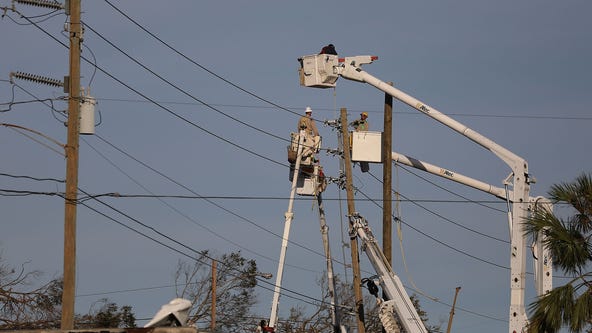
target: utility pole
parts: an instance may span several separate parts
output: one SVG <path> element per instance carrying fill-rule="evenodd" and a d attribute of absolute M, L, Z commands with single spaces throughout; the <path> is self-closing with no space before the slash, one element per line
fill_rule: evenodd
<path fill-rule="evenodd" d="M 350 217 L 350 227 L 352 231 L 354 230 L 352 216 L 354 215 L 355 211 L 352 180 L 352 171 L 350 149 L 350 139 L 347 120 L 347 112 L 346 108 L 341 108 L 341 115 L 340 115 L 342 135 L 343 145 L 343 153 L 345 165 L 346 186 L 348 213 Z M 350 235 L 350 245 L 352 261 L 353 283 L 355 297 L 358 328 L 357 333 L 365 333 L 365 325 L 363 299 L 361 288 L 361 281 L 359 261 L 358 244 L 356 235 Z"/>
<path fill-rule="evenodd" d="M 216 296 L 217 290 L 216 292 L 217 286 L 217 261 L 214 259 L 212 259 L 212 294 L 211 315 L 211 332 L 214 332 L 216 327 Z"/>
<path fill-rule="evenodd" d="M 382 234 L 383 242 L 383 252 L 389 264 L 392 266 L 392 160 L 391 156 L 392 148 L 392 113 L 393 97 L 387 93 L 385 93 L 384 104 L 384 120 L 382 140 L 383 181 L 383 230 Z M 392 86 L 392 82 L 387 83 Z"/>
<path fill-rule="evenodd" d="M 456 289 L 452 307 L 450 313 L 449 320 L 446 333 L 450 333 L 451 331 L 452 322 L 455 311 L 455 306 L 457 298 L 457 296 L 461 288 L 460 286 L 458 287 L 456 287 Z"/>
<path fill-rule="evenodd" d="M 76 248 L 76 220 L 78 181 L 79 133 L 80 81 L 80 56 L 82 39 L 81 18 L 81 0 L 69 0 L 69 6 L 68 11 L 70 15 L 69 33 L 70 45 L 69 61 L 70 69 L 69 80 L 67 84 L 69 92 L 68 115 L 68 127 L 66 151 L 66 182 L 65 205 L 64 241 L 64 260 L 61 330 L 70 330 L 74 328 L 74 315 Z"/>

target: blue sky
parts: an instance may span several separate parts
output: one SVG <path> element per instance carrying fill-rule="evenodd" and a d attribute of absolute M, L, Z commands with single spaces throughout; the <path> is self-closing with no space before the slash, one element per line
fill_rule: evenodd
<path fill-rule="evenodd" d="M 246 197 L 255 199 L 211 199 L 222 208 L 201 199 L 100 198 L 106 203 L 190 247 L 221 254 L 241 250 L 245 256 L 256 260 L 261 271 L 276 273 L 289 188 L 285 142 L 307 105 L 312 107 L 326 148 L 337 148 L 337 135 L 321 121 L 336 118 L 342 106 L 352 119 L 367 110 L 372 130 L 381 131 L 383 93 L 368 85 L 340 79 L 335 89 L 318 90 L 299 86 L 297 57 L 318 52 L 322 46 L 332 42 L 341 56 L 376 55 L 380 58 L 365 70 L 457 120 L 526 159 L 537 183 L 532 186 L 531 196 L 545 195 L 552 184 L 569 180 L 592 169 L 589 96 L 592 85 L 592 24 L 588 18 L 592 5 L 586 1 L 374 1 L 366 3 L 348 1 L 250 2 L 214 1 L 82 1 L 82 20 L 86 23 L 83 56 L 114 77 L 156 102 L 158 106 L 83 61 L 81 82 L 98 101 L 96 136 L 81 137 L 79 187 L 95 195 L 106 193 Z M 411 200 L 400 203 L 405 267 L 396 234 L 393 240 L 394 268 L 412 294 L 414 286 L 431 298 L 419 297 L 432 322 L 446 324 L 456 286 L 461 286 L 453 327 L 454 332 L 497 332 L 507 330 L 509 297 L 509 265 L 508 234 L 504 203 L 489 195 L 407 168 L 393 168 L 395 189 Z M 138 318 L 149 318 L 174 296 L 173 273 L 180 255 L 84 207 L 78 207 L 77 312 L 85 313 L 97 298 L 104 297 L 133 306 Z M 38 28 L 9 10 L 0 22 L 0 107 L 0 122 L 27 127 L 66 143 L 65 119 L 40 103 L 7 103 L 53 98 L 65 96 L 60 89 L 24 81 L 7 82 L 10 72 L 21 71 L 59 79 L 68 74 L 68 50 L 47 34 L 68 45 L 63 29 L 66 15 L 32 18 Z M 63 254 L 63 200 L 57 196 L 32 195 L 0 198 L 3 219 L 0 243 L 4 258 L 13 266 L 28 261 L 28 267 L 45 271 L 47 279 L 61 275 Z M 393 150 L 501 187 L 510 170 L 498 158 L 458 134 L 398 102 L 393 113 Z M 10 177 L 5 175 L 65 179 L 65 159 L 60 154 L 7 127 L 0 127 L 1 179 L 2 189 L 42 192 L 63 192 L 64 184 Z M 314 298 L 324 267 L 318 221 L 312 201 L 298 200 L 290 239 L 302 246 L 289 245 L 283 286 Z M 349 261 L 349 249 L 342 249 L 345 207 L 337 199 L 346 197 L 332 184 L 324 195 L 333 256 L 340 262 Z M 372 175 L 353 170 L 358 199 L 381 200 L 380 165 L 371 165 Z M 371 201 L 359 200 L 355 206 L 380 236 L 381 209 Z M 91 200 L 84 202 L 130 227 L 143 228 L 98 202 Z M 272 293 L 260 288 L 258 314 L 268 318 Z M 109 2 L 192 61 L 164 46 L 115 10 Z M 333 156 L 320 155 L 327 175 L 338 176 L 338 162 Z M 29 18 L 49 12 L 17 3 L 16 9 Z M 280 317 L 299 301 L 283 296 L 280 306 Z M 130 56 L 171 83 L 167 84 L 130 60 Z M 533 299 L 532 275 L 527 276 L 527 303 Z M 57 110 L 66 109 L 64 101 L 53 101 Z M 344 267 L 336 264 L 335 271 L 343 276 Z M 362 263 L 368 275 L 372 274 L 367 261 Z M 135 292 L 117 291 L 159 287 Z M 10 1 L 0 0 L 0 6 L 10 6 Z"/>

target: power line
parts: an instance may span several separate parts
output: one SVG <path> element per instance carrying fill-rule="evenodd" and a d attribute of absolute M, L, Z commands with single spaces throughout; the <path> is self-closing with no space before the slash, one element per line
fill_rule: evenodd
<path fill-rule="evenodd" d="M 167 108 L 141 92 L 122 81 L 99 66 L 93 63 L 81 55 L 81 58 L 91 65 L 95 66 L 101 72 L 120 84 L 164 110 L 175 117 L 201 130 L 210 135 L 239 149 L 273 163 L 286 167 L 288 167 L 286 164 L 279 162 L 233 142 L 197 124 Z M 22 16 L 30 22 L 37 28 L 66 48 L 70 48 L 67 45 L 57 39 L 52 35 L 35 23 L 31 21 L 25 16 Z"/>
<path fill-rule="evenodd" d="M 153 100 L 120 80 L 100 67 L 92 63 L 87 59 L 81 56 L 81 58 L 88 62 L 89 64 L 93 65 L 99 70 L 119 83 L 168 112 L 178 118 L 200 129 L 213 136 L 238 148 L 269 161 L 287 167 L 287 165 L 266 157 L 232 142 L 198 125 L 179 115 L 167 108 L 157 103 Z M 261 227 L 255 223 L 215 203 L 211 201 L 211 203 L 232 214 L 256 226 L 281 238 L 282 237 L 266 229 Z M 68 48 L 68 46 L 54 37 L 45 30 L 33 22 L 29 20 L 26 16 L 22 16 L 30 22 L 34 26 L 66 48 Z M 297 243 L 291 242 L 295 245 L 321 256 L 322 254 L 312 250 Z"/>
<path fill-rule="evenodd" d="M 475 203 L 484 207 L 503 213 L 508 213 L 504 210 L 503 210 L 488 206 L 484 204 L 483 205 L 484 201 L 476 201 L 468 198 L 450 190 L 443 187 L 431 181 L 424 177 L 417 174 L 417 173 L 413 172 L 404 166 L 399 163 L 394 162 L 397 164 L 397 165 L 407 172 L 421 179 L 430 184 L 447 192 L 456 196 L 464 199 L 468 202 Z M 496 201 L 492 201 L 490 202 L 500 203 L 503 201 L 497 200 Z M 378 180 L 374 175 L 373 176 L 374 178 Z"/>
<path fill-rule="evenodd" d="M 422 235 L 441 245 L 446 247 L 454 251 L 464 255 L 472 258 L 478 261 L 489 264 L 496 267 L 502 268 L 508 270 L 511 268 L 506 266 L 505 266 L 483 259 L 473 255 L 465 251 L 460 250 L 450 245 L 445 243 L 430 235 L 418 229 L 407 223 L 403 220 L 394 216 L 393 215 L 393 219 L 399 221 L 403 224 Z M 377 207 L 382 208 L 378 202 L 371 200 Z M 363 191 L 358 190 L 362 195 L 369 199 L 370 199 Z"/>
<path fill-rule="evenodd" d="M 183 89 L 174 84 L 154 71 L 149 68 L 127 53 L 110 41 L 103 36 L 95 30 L 84 21 L 84 26 L 88 28 L 92 31 L 103 40 L 135 63 L 161 80 L 185 95 L 194 100 L 202 105 L 207 107 L 229 118 L 230 119 L 248 127 L 255 130 L 278 139 L 289 142 L 289 140 L 277 135 L 263 130 L 238 119 L 224 112 L 197 98 Z"/>
<path fill-rule="evenodd" d="M 85 60 L 86 60 L 86 59 L 85 58 Z M 121 83 L 121 82 L 120 81 L 120 83 Z"/>
<path fill-rule="evenodd" d="M 114 207 L 96 198 L 93 200 L 125 217 L 133 222 L 142 226 L 148 229 L 162 237 L 195 253 L 203 256 L 211 260 L 217 260 L 207 255 L 202 251 L 198 251 L 180 242 L 150 226 Z M 80 203 L 85 207 L 124 227 L 169 249 L 193 260 L 198 260 L 192 256 L 169 245 L 157 239 L 129 226 L 102 212 L 97 209 L 92 207 L 85 203 Z M 323 303 L 323 301 L 307 295 L 282 287 L 281 287 L 283 291 L 317 302 Z M 294 297 L 284 293 L 283 295 L 311 304 L 316 305 L 315 303 Z M 255 278 L 259 281 L 272 286 L 274 284 L 259 278 Z M 271 291 L 273 288 L 261 286 L 260 287 Z M 85 191 L 79 188 L 80 191 L 88 195 Z M 205 265 L 209 265 L 210 263 L 200 262 Z M 235 270 L 231 267 L 226 266 L 229 268 Z M 240 275 L 235 277 L 240 277 Z"/>
<path fill-rule="evenodd" d="M 165 201 L 163 199 L 169 196 L 158 196 L 150 194 L 151 195 L 140 195 L 140 197 L 151 198 L 157 198 L 162 203 L 178 214 L 180 215 L 192 223 L 202 228 L 223 240 L 257 256 L 273 262 L 277 262 L 277 260 L 264 255 L 243 246 L 221 235 L 210 228 L 198 222 L 193 218 L 182 212 Z M 146 191 L 150 193 L 148 189 L 137 181 L 127 173 L 120 168 L 103 154 L 85 140 L 83 139 L 86 144 L 104 159 L 120 172 Z M 119 198 L 126 197 L 118 193 L 104 193 L 106 194 L 88 196 L 85 198 L 81 198 L 78 200 L 88 200 L 102 196 L 106 196 Z M 292 267 L 303 270 L 313 272 L 317 272 L 303 267 L 289 265 Z M 204 198 L 196 194 L 192 199 L 202 199 Z M 139 160 L 133 159 L 137 161 Z"/>
<path fill-rule="evenodd" d="M 476 230 L 472 229 L 450 219 L 420 204 L 416 200 L 411 200 L 404 195 L 400 193 L 398 193 L 401 197 L 405 198 L 409 202 L 434 215 L 440 218 L 461 228 L 474 233 L 500 242 L 509 244 L 509 241 L 505 240 L 485 234 Z M 372 177 L 380 183 L 382 183 L 372 172 L 368 172 Z M 394 190 L 393 193 L 397 194 Z M 452 193 L 454 192 L 449 192 Z M 473 201 L 468 201 L 471 202 Z"/>
<path fill-rule="evenodd" d="M 211 204 L 236 217 L 268 233 L 281 239 L 284 237 L 263 227 L 251 220 L 231 210 L 226 208 L 219 204 L 209 199 L 205 199 L 199 194 L 185 185 L 173 179 L 167 175 L 143 162 L 121 149 L 117 147 L 105 139 L 98 135 L 94 135 L 104 142 L 128 157 L 152 171 L 186 190 Z M 298 243 L 291 241 L 288 242 L 295 245 L 301 248 L 323 257 L 325 255 L 318 252 L 308 248 Z"/>
<path fill-rule="evenodd" d="M 126 18 L 131 22 L 157 40 L 171 50 L 179 55 L 183 58 L 205 71 L 217 78 L 225 82 L 241 91 L 250 95 L 257 99 L 258 99 L 277 108 L 281 109 L 301 117 L 301 113 L 297 113 L 261 97 L 254 93 L 249 91 L 226 79 L 198 63 L 173 47 L 157 36 L 153 33 L 148 30 L 143 26 L 134 20 L 128 15 L 115 6 L 107 0 L 103 0 L 108 4 L 114 9 Z"/>
<path fill-rule="evenodd" d="M 61 179 L 53 178 L 42 178 L 25 175 L 16 175 L 4 173 L 0 173 L 0 176 L 10 177 L 11 178 L 15 178 L 20 179 L 18 178 L 27 179 L 38 181 L 51 181 L 56 182 L 65 183 L 65 180 Z"/>
<path fill-rule="evenodd" d="M 239 145 L 216 134 L 177 114 L 171 110 L 157 103 L 152 99 L 125 83 L 95 64 L 92 63 L 81 55 L 81 58 L 88 62 L 106 75 L 110 77 L 127 88 L 133 91 L 137 94 L 178 118 L 192 125 L 213 136 L 238 148 L 246 151 L 254 155 L 282 166 L 288 167 L 287 165 L 262 155 Z M 208 201 L 211 203 L 239 218 L 281 238 L 281 236 L 272 232 L 241 216 L 211 201 Z M 68 46 L 54 37 L 45 30 L 30 20 L 26 16 L 22 16 L 37 28 L 63 46 L 68 48 Z M 318 255 L 322 256 L 324 255 L 297 243 L 290 241 L 295 245 L 312 252 Z M 179 182 L 174 182 L 178 185 L 182 186 Z M 183 187 L 190 191 L 187 187 Z M 157 171 L 151 168 L 152 171 Z M 143 164 L 144 166 L 148 167 L 147 165 Z"/>
<path fill-rule="evenodd" d="M 521 119 L 559 120 L 592 120 L 592 117 L 580 116 L 569 116 L 563 115 L 559 116 L 541 115 L 518 115 L 514 114 L 508 115 L 482 114 L 458 113 L 447 113 L 448 116 L 479 118 L 498 118 Z M 209 105 L 217 107 L 256 109 L 276 109 L 276 106 L 255 105 L 237 104 L 208 103 Z M 100 100 L 118 102 L 141 103 L 149 103 L 148 101 L 137 99 L 115 98 L 104 97 L 95 99 Z M 162 104 L 181 105 L 201 105 L 201 103 L 189 102 L 172 101 L 156 101 Z M 348 108 L 348 113 L 358 113 L 364 111 L 370 113 L 378 113 L 383 114 L 383 111 L 377 111 L 370 108 L 359 109 L 353 108 Z M 396 115 L 402 115 L 425 116 L 420 113 L 408 111 L 398 111 L 393 114 Z M 316 107 L 313 110 L 320 111 L 332 112 L 336 110 L 328 108 Z M 285 107 L 286 110 L 297 109 L 299 107 Z M 296 111 L 292 111 L 290 112 L 297 113 Z"/>

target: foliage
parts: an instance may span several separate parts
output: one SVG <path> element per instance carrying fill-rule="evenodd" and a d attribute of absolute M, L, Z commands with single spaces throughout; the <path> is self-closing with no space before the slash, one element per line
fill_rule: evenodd
<path fill-rule="evenodd" d="M 255 288 L 259 274 L 254 260 L 247 260 L 238 252 L 223 255 L 219 258 L 215 259 L 217 263 L 216 276 L 216 329 L 221 332 L 252 332 L 254 325 L 254 321 L 250 312 L 251 307 L 256 303 Z M 209 327 L 212 320 L 212 257 L 208 251 L 204 251 L 191 263 L 179 261 L 175 275 L 175 280 L 177 297 L 183 298 L 192 302 L 192 307 L 189 312 L 188 325 L 194 325 L 204 327 Z"/>
<path fill-rule="evenodd" d="M 99 309 L 77 318 L 75 326 L 78 328 L 135 328 L 136 326 L 134 313 L 132 311 L 132 307 L 127 305 L 120 308 L 116 303 L 112 302 L 105 298 L 94 303 L 101 305 Z"/>
<path fill-rule="evenodd" d="M 410 296 L 410 298 L 417 312 L 424 324 L 426 328 L 429 333 L 441 333 L 442 329 L 440 325 L 432 325 L 428 324 L 429 319 L 428 316 L 427 312 L 422 309 L 418 297 L 414 294 Z"/>
<path fill-rule="evenodd" d="M 569 205 L 570 213 L 567 218 L 563 218 L 544 208 L 537 209 L 527 220 L 525 226 L 526 234 L 537 240 L 542 237 L 543 244 L 547 247 L 554 264 L 572 279 L 563 286 L 557 287 L 531 304 L 529 308 L 531 314 L 530 319 L 529 332 L 534 333 L 544 332 L 551 333 L 559 331 L 562 327 L 566 327 L 572 332 L 592 332 L 592 272 L 588 271 L 592 264 L 592 175 L 581 174 L 573 183 L 564 183 L 552 186 L 549 192 L 550 199 L 555 203 L 564 203 Z"/>

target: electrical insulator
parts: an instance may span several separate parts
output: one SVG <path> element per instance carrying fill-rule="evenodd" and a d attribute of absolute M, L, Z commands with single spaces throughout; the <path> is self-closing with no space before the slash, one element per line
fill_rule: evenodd
<path fill-rule="evenodd" d="M 54 1 L 44 0 L 16 0 L 17 3 L 34 6 L 38 6 L 40 7 L 56 9 L 57 10 L 64 9 L 64 5 Z"/>
<path fill-rule="evenodd" d="M 25 80 L 32 81 L 37 83 L 44 84 L 52 86 L 60 86 L 60 87 L 64 86 L 64 83 L 56 79 L 51 78 L 33 74 L 21 72 L 12 72 L 10 73 L 11 81 L 12 83 L 12 77 Z"/>

